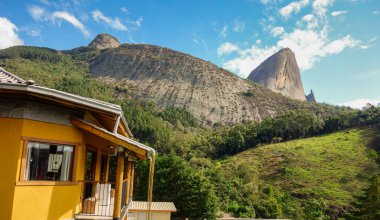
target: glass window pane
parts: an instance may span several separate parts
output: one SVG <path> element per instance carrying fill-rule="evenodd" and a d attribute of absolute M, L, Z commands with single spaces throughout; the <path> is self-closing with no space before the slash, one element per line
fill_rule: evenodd
<path fill-rule="evenodd" d="M 27 161 L 25 173 L 25 179 L 32 181 L 38 180 L 39 181 L 47 180 L 52 181 L 69 181 L 71 178 L 71 174 L 73 155 L 73 146 L 56 145 L 44 143 L 30 142 L 29 141 L 27 149 L 27 156 L 26 161 Z"/>

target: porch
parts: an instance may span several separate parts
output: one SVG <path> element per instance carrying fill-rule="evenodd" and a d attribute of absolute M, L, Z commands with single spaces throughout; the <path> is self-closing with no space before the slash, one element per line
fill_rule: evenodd
<path fill-rule="evenodd" d="M 132 200 L 133 192 L 133 185 L 135 161 L 147 156 L 146 151 L 128 149 L 134 142 L 119 135 L 106 131 L 106 130 L 85 122 L 77 120 L 72 120 L 73 124 L 87 131 L 84 136 L 85 145 L 84 166 L 84 179 L 78 181 L 80 192 L 80 205 L 79 212 L 74 215 L 75 219 L 125 219 L 129 205 Z"/>

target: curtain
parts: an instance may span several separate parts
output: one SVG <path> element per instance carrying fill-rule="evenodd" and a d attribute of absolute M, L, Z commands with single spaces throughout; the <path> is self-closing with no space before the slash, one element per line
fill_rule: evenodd
<path fill-rule="evenodd" d="M 71 169 L 70 171 L 71 166 L 71 162 L 73 151 L 73 147 L 71 146 L 64 146 L 63 149 L 63 154 L 62 158 L 61 171 L 60 180 L 62 181 L 66 181 L 70 180 L 70 175 Z"/>

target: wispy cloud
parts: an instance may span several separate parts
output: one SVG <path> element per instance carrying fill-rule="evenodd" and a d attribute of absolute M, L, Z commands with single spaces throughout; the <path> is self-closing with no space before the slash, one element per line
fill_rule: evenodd
<path fill-rule="evenodd" d="M 125 7 L 121 7 L 120 9 L 122 13 L 129 14 L 129 10 Z"/>
<path fill-rule="evenodd" d="M 35 5 L 33 5 L 27 8 L 27 10 L 28 12 L 34 20 L 38 21 L 46 19 L 47 15 L 46 17 L 46 9 Z"/>
<path fill-rule="evenodd" d="M 325 17 L 329 6 L 331 6 L 334 2 L 334 0 L 315 0 L 312 5 L 313 9 L 313 12 L 317 15 L 321 17 Z"/>
<path fill-rule="evenodd" d="M 331 12 L 331 16 L 335 17 L 338 16 L 342 15 L 347 14 L 348 11 L 346 10 L 342 11 L 335 11 Z"/>
<path fill-rule="evenodd" d="M 238 19 L 235 19 L 234 21 L 232 30 L 235 32 L 241 32 L 245 30 L 245 22 Z"/>
<path fill-rule="evenodd" d="M 239 51 L 240 50 L 238 46 L 229 42 L 227 42 L 223 43 L 218 49 L 217 52 L 218 56 L 220 56 L 232 53 L 233 52 Z"/>
<path fill-rule="evenodd" d="M 128 31 L 128 28 L 121 22 L 119 18 L 113 18 L 105 16 L 100 10 L 96 10 L 92 12 L 92 16 L 95 21 L 103 23 L 109 26 L 113 29 L 123 31 Z"/>
<path fill-rule="evenodd" d="M 217 51 L 219 56 L 225 55 L 230 51 L 237 53 L 236 57 L 223 63 L 223 67 L 234 72 L 242 77 L 246 77 L 249 73 L 268 57 L 282 48 L 289 47 L 295 54 L 297 62 L 301 70 L 305 71 L 314 67 L 316 63 L 325 57 L 340 53 L 347 49 L 352 48 L 366 49 L 368 46 L 363 44 L 361 41 L 348 34 L 335 38 L 330 37 L 330 30 L 327 15 L 329 8 L 332 4 L 332 1 L 324 0 L 317 0 L 312 3 L 312 13 L 307 14 L 296 21 L 294 27 L 288 27 L 292 31 L 287 32 L 282 26 L 276 26 L 274 21 L 266 27 L 266 31 L 272 34 L 278 40 L 271 46 L 269 46 L 256 43 L 246 48 L 237 48 L 221 44 Z M 280 10 L 281 16 L 288 18 L 293 14 L 298 13 L 311 2 L 304 0 L 300 0 L 289 4 Z M 230 45 L 234 45 L 232 41 Z"/>
<path fill-rule="evenodd" d="M 224 39 L 227 35 L 228 27 L 229 26 L 225 24 L 220 31 L 219 33 L 220 37 L 221 35 Z"/>
<path fill-rule="evenodd" d="M 51 18 L 55 21 L 65 20 L 66 21 L 73 25 L 73 26 L 81 31 L 85 36 L 89 36 L 90 34 L 90 33 L 84 25 L 73 15 L 67 12 L 63 11 L 57 11 L 51 14 Z"/>
<path fill-rule="evenodd" d="M 36 5 L 32 5 L 27 8 L 27 10 L 31 17 L 35 20 L 40 22 L 43 21 L 49 21 L 53 23 L 58 23 L 59 25 L 62 20 L 63 20 L 69 23 L 82 32 L 85 37 L 86 35 L 86 37 L 90 35 L 90 32 L 88 30 L 80 20 L 72 14 L 67 11 L 55 11 L 51 14 L 49 11 L 42 7 Z"/>
<path fill-rule="evenodd" d="M 293 13 L 296 14 L 300 12 L 302 8 L 306 7 L 310 2 L 310 0 L 302 0 L 298 1 L 295 1 L 290 3 L 284 7 L 282 7 L 279 11 L 280 14 L 285 18 L 289 18 Z"/>
<path fill-rule="evenodd" d="M 375 15 L 379 15 L 380 13 L 380 11 L 379 10 L 375 10 L 371 12 Z"/>
<path fill-rule="evenodd" d="M 18 30 L 17 26 L 10 21 L 6 18 L 4 17 L 0 17 L 0 34 L 1 38 L 0 43 L 0 49 L 2 49 L 17 45 L 23 45 L 23 41 L 20 39 L 17 32 Z"/>
<path fill-rule="evenodd" d="M 144 19 L 141 15 L 137 20 L 133 21 L 129 21 L 129 23 L 136 27 L 137 29 L 140 28 L 143 22 Z"/>
<path fill-rule="evenodd" d="M 277 27 L 273 27 L 271 30 L 272 35 L 275 37 L 280 35 L 284 33 L 285 31 L 285 29 L 284 28 L 280 26 L 275 26 Z"/>

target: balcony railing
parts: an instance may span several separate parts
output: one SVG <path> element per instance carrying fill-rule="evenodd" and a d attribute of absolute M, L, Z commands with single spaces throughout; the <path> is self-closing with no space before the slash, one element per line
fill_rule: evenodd
<path fill-rule="evenodd" d="M 77 215 L 92 216 L 106 216 L 113 217 L 113 212 L 115 196 L 115 183 L 111 182 L 93 181 L 80 181 L 82 207 L 81 212 Z"/>
<path fill-rule="evenodd" d="M 90 216 L 95 216 L 112 217 L 113 215 L 115 200 L 115 182 L 93 181 L 79 181 L 80 184 L 82 205 L 80 213 L 76 215 L 77 217 Z M 129 201 L 127 197 L 127 188 L 128 180 L 123 180 L 122 191 L 121 204 L 122 208 L 121 210 L 122 212 Z"/>

